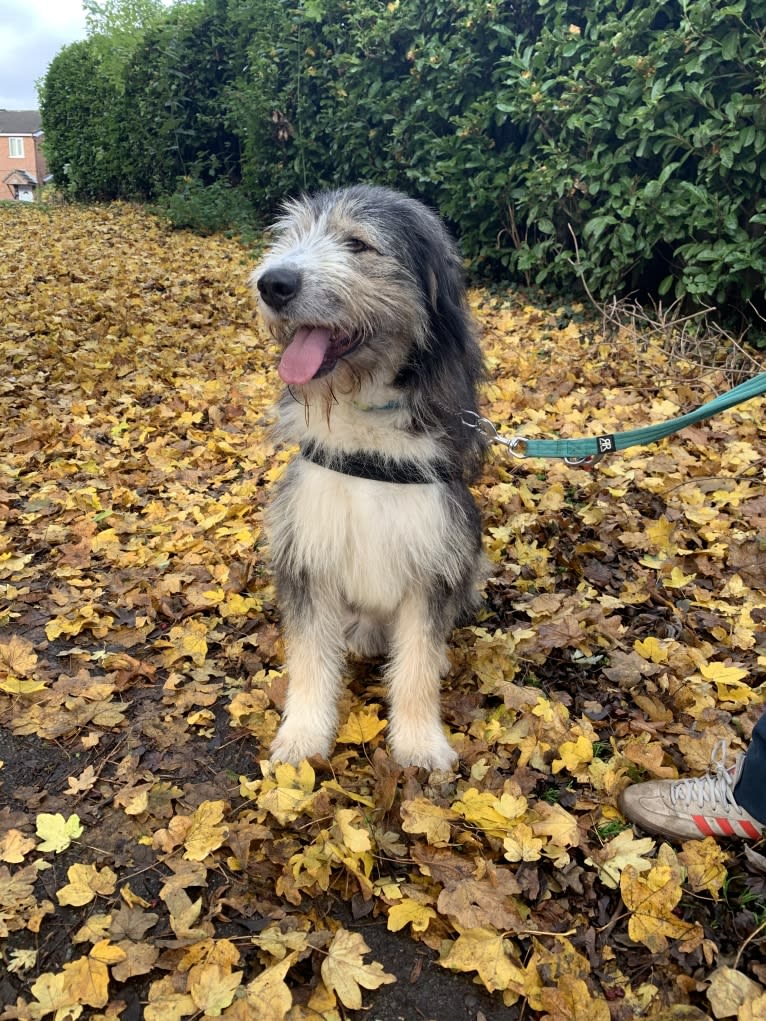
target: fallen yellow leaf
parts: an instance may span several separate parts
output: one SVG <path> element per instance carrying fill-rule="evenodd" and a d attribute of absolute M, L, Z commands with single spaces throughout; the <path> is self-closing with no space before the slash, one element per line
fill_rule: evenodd
<path fill-rule="evenodd" d="M 530 826 L 522 822 L 513 826 L 509 834 L 503 839 L 504 857 L 511 862 L 530 861 L 538 861 L 541 857 L 541 850 L 544 845 L 544 841 L 535 836 Z"/>
<path fill-rule="evenodd" d="M 17 864 L 23 861 L 27 853 L 36 847 L 36 842 L 32 839 L 24 836 L 19 830 L 11 828 L 6 833 L 0 840 L 0 861 Z"/>
<path fill-rule="evenodd" d="M 80 906 L 87 904 L 98 895 L 106 896 L 114 892 L 117 878 L 114 872 L 107 866 L 100 870 L 93 865 L 83 864 L 74 864 L 66 871 L 70 882 L 58 891 L 56 895 L 61 905 Z"/>
<path fill-rule="evenodd" d="M 183 858 L 194 861 L 201 861 L 224 843 L 229 831 L 228 826 L 220 823 L 228 806 L 225 801 L 204 801 L 191 816 L 191 824 L 184 840 L 185 852 Z"/>
<path fill-rule="evenodd" d="M 685 842 L 677 858 L 687 872 L 687 880 L 692 890 L 697 893 L 704 891 L 717 900 L 726 879 L 728 854 L 711 836 L 701 840 L 690 840 Z"/>
<path fill-rule="evenodd" d="M 216 963 L 208 963 L 194 968 L 190 974 L 189 987 L 188 991 L 196 1007 L 210 1017 L 217 1017 L 232 1003 L 236 991 L 240 986 L 243 973 Z"/>
<path fill-rule="evenodd" d="M 379 705 L 371 704 L 360 709 L 352 711 L 347 719 L 340 727 L 336 739 L 338 743 L 355 744 L 361 744 L 368 743 L 386 728 L 388 720 L 378 718 Z"/>
<path fill-rule="evenodd" d="M 519 996 L 524 995 L 525 973 L 512 959 L 512 944 L 493 929 L 483 927 L 469 930 L 461 934 L 455 942 L 450 945 L 445 956 L 440 959 L 439 963 L 450 970 L 464 972 L 476 971 L 489 991 L 511 991 Z"/>
<path fill-rule="evenodd" d="M 261 789 L 261 793 L 257 798 L 259 806 L 270 813 L 283 825 L 294 820 L 310 807 L 316 796 L 314 789 L 315 775 L 313 768 L 305 760 L 296 767 L 282 762 L 274 766 L 265 765 L 265 774 Z"/>
<path fill-rule="evenodd" d="M 422 932 L 427 929 L 432 919 L 437 918 L 437 912 L 427 905 L 421 904 L 410 898 L 406 897 L 389 908 L 388 913 L 387 928 L 391 931 L 399 931 L 409 924 L 414 932 Z"/>
<path fill-rule="evenodd" d="M 656 845 L 651 837 L 637 838 L 630 828 L 622 831 L 591 857 L 586 859 L 586 864 L 596 866 L 602 882 L 611 889 L 619 888 L 621 872 L 630 864 L 638 874 L 651 870 L 654 862 L 643 856 L 653 853 Z"/>
<path fill-rule="evenodd" d="M 641 875 L 633 865 L 627 865 L 621 873 L 620 888 L 624 903 L 631 913 L 628 925 L 628 934 L 633 941 L 643 943 L 655 954 L 667 949 L 669 939 L 687 942 L 700 942 L 705 934 L 698 923 L 688 923 L 673 913 L 682 896 L 681 880 L 682 872 L 675 854 L 668 845 L 662 845 L 656 863 L 648 873 Z"/>
<path fill-rule="evenodd" d="M 540 1008 L 546 1012 L 542 1021 L 610 1021 L 610 1011 L 606 1000 L 601 997 L 594 997 L 583 979 L 569 975 L 562 975 L 559 979 L 556 987 L 547 987 L 540 990 L 539 994 Z"/>
<path fill-rule="evenodd" d="M 373 850 L 369 832 L 359 811 L 355 809 L 338 809 L 335 814 L 335 818 L 342 841 L 346 848 L 354 854 L 358 854 Z"/>
<path fill-rule="evenodd" d="M 334 991 L 345 1007 L 358 1010 L 362 1007 L 361 987 L 368 989 L 378 989 L 381 985 L 396 982 L 395 976 L 386 973 L 380 963 L 364 964 L 363 957 L 369 952 L 369 948 L 360 934 L 341 929 L 335 933 L 321 966 L 322 979 L 329 990 Z"/>
<path fill-rule="evenodd" d="M 706 995 L 716 1018 L 725 1018 L 737 1016 L 740 1009 L 748 1002 L 763 996 L 764 992 L 763 987 L 740 971 L 727 966 L 721 966 L 714 970 L 710 977 L 710 983 L 706 991 Z"/>
<path fill-rule="evenodd" d="M 12 635 L 7 643 L 0 642 L 0 673 L 10 674 L 20 678 L 28 677 L 34 670 L 38 661 L 38 657 L 31 642 L 19 635 Z"/>
<path fill-rule="evenodd" d="M 69 847 L 72 841 L 81 836 L 83 832 L 83 827 L 77 815 L 71 815 L 66 819 L 60 814 L 39 813 L 36 820 L 36 834 L 42 841 L 38 846 L 38 851 L 60 853 Z"/>
<path fill-rule="evenodd" d="M 428 843 L 434 846 L 443 846 L 449 842 L 451 829 L 449 824 L 457 818 L 453 812 L 434 803 L 425 798 L 419 797 L 403 802 L 402 807 L 402 827 L 405 832 L 420 834 L 424 834 Z"/>
<path fill-rule="evenodd" d="M 593 742 L 583 735 L 579 735 L 575 741 L 563 741 L 558 749 L 559 757 L 552 762 L 551 768 L 554 775 L 565 769 L 571 774 L 575 774 L 593 760 Z"/>
<path fill-rule="evenodd" d="M 257 1011 L 258 1021 L 284 1021 L 292 1006 L 292 992 L 283 979 L 298 956 L 297 951 L 289 954 L 280 962 L 265 969 L 252 981 L 246 987 L 248 1004 L 252 1010 Z"/>

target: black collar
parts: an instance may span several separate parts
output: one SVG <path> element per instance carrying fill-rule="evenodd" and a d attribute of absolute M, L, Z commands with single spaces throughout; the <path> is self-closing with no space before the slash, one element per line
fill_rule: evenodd
<path fill-rule="evenodd" d="M 400 484 L 427 484 L 437 482 L 450 482 L 455 480 L 456 476 L 447 463 L 442 461 L 430 462 L 425 466 L 413 461 L 400 461 L 361 451 L 351 453 L 339 452 L 330 453 L 322 447 L 314 443 L 301 444 L 301 454 L 304 458 L 321 467 L 354 477 L 376 481 Z"/>

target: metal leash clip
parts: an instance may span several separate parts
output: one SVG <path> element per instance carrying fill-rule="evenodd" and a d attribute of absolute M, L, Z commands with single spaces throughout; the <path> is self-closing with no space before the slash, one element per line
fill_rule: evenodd
<path fill-rule="evenodd" d="M 524 459 L 526 455 L 528 441 L 526 437 L 521 436 L 505 437 L 499 434 L 494 424 L 488 419 L 481 416 L 475 412 L 463 409 L 460 413 L 462 425 L 479 431 L 488 442 L 495 442 L 504 445 L 515 459 Z"/>

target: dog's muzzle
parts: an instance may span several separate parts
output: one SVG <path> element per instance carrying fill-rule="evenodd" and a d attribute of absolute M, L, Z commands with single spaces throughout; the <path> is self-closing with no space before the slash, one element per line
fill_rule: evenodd
<path fill-rule="evenodd" d="M 280 310 L 299 293 L 302 279 L 301 273 L 297 270 L 287 267 L 277 267 L 265 271 L 257 280 L 257 288 L 264 303 L 276 311 Z"/>

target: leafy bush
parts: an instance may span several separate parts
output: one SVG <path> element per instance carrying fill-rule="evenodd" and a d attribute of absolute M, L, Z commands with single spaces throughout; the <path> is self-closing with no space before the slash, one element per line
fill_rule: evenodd
<path fill-rule="evenodd" d="M 121 170 L 119 156 L 119 138 L 116 113 L 118 100 L 114 87 L 103 74 L 91 40 L 74 42 L 60 51 L 50 65 L 41 92 L 41 112 L 45 152 L 49 169 L 62 193 L 72 199 L 89 200 L 113 197 L 118 191 Z"/>
<path fill-rule="evenodd" d="M 161 197 L 157 204 L 159 210 L 176 228 L 187 228 L 203 235 L 218 233 L 234 233 L 249 239 L 263 224 L 257 220 L 252 206 L 241 189 L 234 188 L 224 179 L 207 186 L 197 178 L 182 178 L 172 195 Z"/>
<path fill-rule="evenodd" d="M 634 291 L 701 303 L 762 304 L 766 256 L 766 0 L 664 0 L 593 0 L 588 5 L 557 0 L 353 0 L 259 0 L 197 0 L 166 10 L 144 33 L 124 67 L 122 90 L 96 130 L 104 174 L 97 178 L 101 192 L 148 197 L 172 195 L 172 216 L 216 223 L 214 207 L 233 199 L 225 189 L 208 193 L 201 187 L 219 182 L 239 183 L 261 216 L 269 216 L 286 195 L 363 180 L 398 186 L 438 208 L 459 235 L 470 265 L 482 274 L 580 292 L 582 277 L 600 298 Z M 71 144 L 65 107 L 50 100 L 47 115 L 51 154 L 82 196 L 95 157 Z M 90 82 L 73 66 L 70 76 L 75 110 L 91 105 Z M 53 94 L 60 69 L 52 67 L 45 88 Z M 199 181 L 173 195 L 179 177 Z M 88 53 L 93 80 L 100 80 L 98 62 Z"/>
<path fill-rule="evenodd" d="M 252 87 L 243 86 L 241 96 L 259 96 L 246 116 L 243 180 L 257 204 L 269 207 L 283 194 L 366 178 L 402 187 L 437 206 L 460 234 L 463 250 L 477 270 L 562 289 L 580 288 L 579 274 L 600 297 L 633 290 L 694 301 L 740 304 L 761 294 L 766 262 L 764 178 L 766 127 L 764 0 L 740 0 L 724 6 L 705 0 L 670 0 L 661 6 L 609 0 L 574 7 L 562 0 L 508 6 L 470 0 L 395 1 L 382 10 L 361 0 L 306 0 L 300 9 L 288 12 L 279 4 L 249 52 Z"/>
<path fill-rule="evenodd" d="M 536 283 L 566 285 L 572 278 L 572 235 L 578 239 L 581 269 L 592 288 L 602 295 L 637 287 L 703 302 L 725 302 L 757 297 L 766 271 L 766 84 L 766 2 L 741 0 L 725 5 L 702 0 L 671 0 L 661 5 L 633 4 L 627 0 L 596 0 L 580 17 L 562 0 L 546 4 L 546 24 L 535 44 L 518 37 L 513 51 L 500 61 L 495 78 L 497 110 L 515 123 L 529 123 L 528 131 L 510 170 L 509 213 L 504 227 L 516 246 L 504 256 L 510 268 L 529 274 Z"/>
<path fill-rule="evenodd" d="M 188 3 L 169 9 L 162 20 L 147 30 L 126 65 L 124 85 L 124 135 L 126 142 L 123 160 L 132 195 L 148 198 L 173 193 L 178 176 L 196 176 L 207 184 L 219 179 L 239 179 L 240 139 L 226 127 L 224 96 L 232 76 L 228 55 L 228 28 L 218 4 Z"/>

